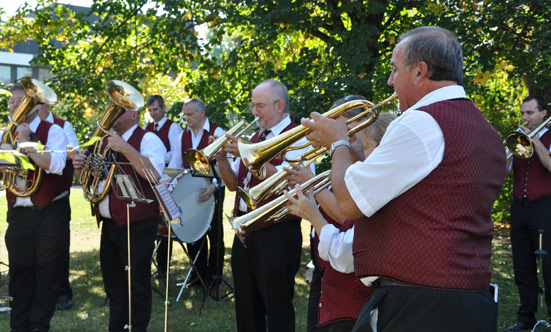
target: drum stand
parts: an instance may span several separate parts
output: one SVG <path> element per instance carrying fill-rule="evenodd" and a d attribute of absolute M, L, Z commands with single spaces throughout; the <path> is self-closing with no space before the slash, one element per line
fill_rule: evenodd
<path fill-rule="evenodd" d="M 542 248 L 544 229 L 538 229 L 539 237 L 539 245 L 538 249 L 534 253 L 536 257 L 539 267 L 540 272 L 542 276 L 541 280 L 543 281 L 543 257 L 549 254 L 548 252 Z M 540 301 L 540 305 L 542 308 L 545 296 L 545 284 L 541 285 L 543 286 L 539 286 Z M 531 331 L 535 331 L 536 327 L 540 324 L 542 324 L 551 329 L 551 325 L 545 320 L 538 320 Z"/>

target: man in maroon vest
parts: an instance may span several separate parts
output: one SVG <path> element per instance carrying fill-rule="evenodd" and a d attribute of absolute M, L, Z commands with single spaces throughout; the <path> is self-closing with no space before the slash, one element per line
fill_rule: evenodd
<path fill-rule="evenodd" d="M 505 177 L 505 153 L 499 135 L 465 94 L 461 86 L 463 65 L 461 45 L 450 31 L 437 27 L 421 27 L 402 35 L 393 52 L 391 63 L 393 70 L 387 83 L 395 88 L 403 114 L 391 123 L 380 143 L 364 161 L 352 164 L 349 152 L 349 140 L 346 125 L 342 120 L 327 119 L 316 113 L 311 114 L 313 121 L 303 119 L 302 123 L 313 131 L 306 137 L 317 146 L 331 147 L 332 156 L 332 184 L 341 213 L 348 219 L 364 218 L 355 223 L 353 243 L 353 265 L 356 276 L 367 284 L 374 284 L 377 288 L 364 306 L 353 331 L 495 331 L 497 322 L 497 307 L 490 289 L 490 264 L 493 224 L 490 218 L 492 206 L 500 191 Z"/>
<path fill-rule="evenodd" d="M 5 237 L 9 258 L 10 276 L 9 293 L 13 298 L 11 306 L 10 323 L 12 331 L 48 331 L 58 298 L 60 274 L 59 268 L 63 261 L 64 242 L 60 238 L 60 234 L 64 234 L 67 221 L 70 217 L 69 200 L 69 192 L 63 176 L 66 162 L 66 152 L 60 152 L 66 150 L 67 140 L 60 126 L 40 120 L 35 108 L 30 114 L 24 123 L 19 125 L 16 130 L 18 143 L 22 143 L 37 139 L 45 146 L 45 150 L 58 152 L 38 153 L 32 148 L 27 149 L 28 156 L 35 165 L 43 169 L 43 178 L 35 193 L 27 197 L 16 197 L 10 190 L 6 191 L 8 206 L 7 218 L 8 226 Z M 11 100 L 15 106 L 11 112 L 17 107 L 18 101 Z"/>
<path fill-rule="evenodd" d="M 513 176 L 513 200 L 511 204 L 511 237 L 515 282 L 519 290 L 520 304 L 517 323 L 505 331 L 510 332 L 532 329 L 536 321 L 535 316 L 538 304 L 537 298 L 538 294 L 537 264 L 535 252 L 539 247 L 539 231 L 543 230 L 542 250 L 551 251 L 551 159 L 550 155 L 551 139 L 551 132 L 546 128 L 539 131 L 532 139 L 535 150 L 534 155 L 529 159 L 514 157 L 512 161 Z M 520 109 L 522 122 L 527 124 L 521 127 L 525 133 L 529 133 L 541 124 L 547 114 L 547 103 L 541 96 L 533 95 L 525 98 Z M 547 312 L 551 317 L 551 263 L 545 255 L 542 261 L 543 276 L 545 287 L 545 299 L 547 306 Z"/>
<path fill-rule="evenodd" d="M 295 327 L 294 307 L 292 301 L 294 293 L 294 279 L 300 263 L 302 237 L 300 226 L 300 218 L 290 215 L 278 223 L 266 223 L 249 234 L 246 239 L 246 248 L 236 236 L 234 237 L 231 262 L 235 289 L 235 301 L 237 328 L 239 332 L 265 331 L 267 326 L 268 331 L 294 331 Z M 276 136 L 294 127 L 289 116 L 289 97 L 287 88 L 280 82 L 270 79 L 261 83 L 252 91 L 251 113 L 257 118 L 257 125 L 262 129 L 250 138 L 253 143 Z M 231 166 L 223 153 L 217 156 L 222 178 L 229 190 L 234 191 L 239 187 L 247 189 L 262 182 L 251 174 L 239 158 Z M 266 166 L 266 178 L 289 164 L 274 157 Z M 224 147 L 224 151 L 239 157 L 236 138 L 227 134 L 230 140 Z M 248 210 L 245 203 L 236 195 L 234 210 L 234 216 L 244 215 Z M 287 153 L 287 158 L 295 158 L 301 155 L 305 148 Z M 276 198 L 272 196 L 260 204 Z"/>
<path fill-rule="evenodd" d="M 104 285 L 110 306 L 109 331 L 123 331 L 128 323 L 132 325 L 132 331 L 146 331 L 151 315 L 151 257 L 154 247 L 159 214 L 159 206 L 151 187 L 146 179 L 148 170 L 157 181 L 164 170 L 164 157 L 165 149 L 161 140 L 154 134 L 137 127 L 139 112 L 127 110 L 113 125 L 116 134 L 110 133 L 103 146 L 115 152 L 115 156 L 123 173 L 131 176 L 138 189 L 143 191 L 144 196 L 153 202 L 136 202 L 134 207 L 127 208 L 131 201 L 120 199 L 121 190 L 113 184 L 105 198 L 94 206 L 98 222 L 103 221 L 100 248 L 100 261 Z M 128 287 L 127 264 L 131 268 L 131 303 L 132 323 L 128 322 L 129 305 L 128 300 Z M 75 169 L 79 174 L 86 161 L 86 155 L 78 154 L 73 159 Z M 127 229 L 128 219 L 130 231 L 130 245 L 127 244 Z M 131 262 L 127 263 L 128 247 L 131 253 Z"/>
<path fill-rule="evenodd" d="M 211 196 L 215 194 L 215 210 L 213 218 L 210 222 L 211 227 L 205 235 L 194 243 L 187 244 L 189 255 L 195 259 L 195 266 L 200 276 L 210 285 L 214 276 L 220 276 L 222 272 L 224 259 L 224 251 L 222 215 L 225 187 L 219 183 L 217 179 L 213 179 L 211 183 L 201 188 L 202 192 L 199 199 L 206 202 Z M 175 145 L 175 152 L 169 164 L 168 168 L 186 169 L 190 168 L 184 153 L 189 149 L 200 150 L 208 146 L 210 136 L 219 137 L 226 133 L 223 129 L 208 119 L 206 114 L 207 109 L 205 105 L 200 99 L 192 98 L 181 107 L 188 127 L 178 136 Z M 162 271 L 166 270 L 166 246 L 160 246 L 158 251 L 157 260 Z M 192 283 L 198 284 L 199 279 L 195 275 L 191 277 Z M 210 252 L 208 252 L 205 237 L 209 239 Z"/>
<path fill-rule="evenodd" d="M 163 98 L 159 95 L 152 95 L 147 98 L 146 103 L 149 113 L 153 121 L 146 125 L 143 129 L 147 130 L 156 134 L 163 142 L 166 148 L 167 152 L 165 156 L 165 165 L 168 165 L 174 153 L 175 147 L 177 143 L 179 135 L 182 133 L 182 128 L 175 122 L 169 119 L 165 116 L 166 112 L 166 106 Z"/>
<path fill-rule="evenodd" d="M 66 221 L 65 228 L 63 234 L 60 234 L 60 240 L 64 243 L 63 262 L 63 266 L 59 268 L 61 275 L 59 297 L 57 307 L 61 310 L 68 310 L 71 306 L 73 294 L 69 279 L 70 253 L 70 214 L 69 212 L 69 217 Z M 77 136 L 75 132 L 74 128 L 70 122 L 53 116 L 53 115 L 50 111 L 50 105 L 46 104 L 42 104 L 38 109 L 38 114 L 42 121 L 56 124 L 62 128 L 66 136 L 69 146 L 76 147 L 79 145 Z M 72 163 L 72 158 L 75 154 L 80 152 L 80 148 L 74 151 L 67 153 L 67 159 L 64 174 L 67 180 L 64 184 L 69 191 L 73 181 L 73 173 L 74 169 Z M 67 200 L 67 209 L 70 211 L 70 204 Z"/>

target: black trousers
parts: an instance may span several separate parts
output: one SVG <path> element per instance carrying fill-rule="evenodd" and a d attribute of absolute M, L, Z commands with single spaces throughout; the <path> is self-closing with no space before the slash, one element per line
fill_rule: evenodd
<path fill-rule="evenodd" d="M 128 322 L 128 275 L 126 270 L 128 253 L 127 240 L 127 227 L 119 228 L 111 219 L 104 219 L 101 236 L 100 255 L 101 268 L 105 290 L 110 303 L 109 331 L 128 331 L 123 328 Z M 142 221 L 130 225 L 131 276 L 131 297 L 132 331 L 139 332 L 146 331 L 150 319 L 152 300 L 150 275 L 151 271 L 151 257 L 154 247 L 154 241 L 157 231 L 157 219 Z"/>
<path fill-rule="evenodd" d="M 73 299 L 73 294 L 69 279 L 70 261 L 70 232 L 71 210 L 69 199 L 66 202 L 66 208 L 69 212 L 69 218 L 65 221 L 64 226 L 63 234 L 61 238 L 63 245 L 62 259 L 60 269 L 60 274 L 59 296 L 66 296 L 70 299 Z"/>
<path fill-rule="evenodd" d="M 316 327 L 319 320 L 319 306 L 321 294 L 321 284 L 324 272 L 325 271 L 321 270 L 318 264 L 315 252 L 317 251 L 317 241 L 310 235 L 310 244 L 311 258 L 314 265 L 314 269 L 312 275 L 312 279 L 310 283 L 309 297 L 308 300 L 307 323 L 307 332 L 311 332 L 318 331 Z"/>
<path fill-rule="evenodd" d="M 6 247 L 8 251 L 10 276 L 9 287 L 9 294 L 14 298 L 11 305 L 10 324 L 13 332 L 27 332 L 37 328 L 45 331 L 49 330 L 51 319 L 55 311 L 58 295 L 63 246 L 62 240 L 66 223 L 70 216 L 70 212 L 67 208 L 70 197 L 66 196 L 47 205 L 43 210 L 39 211 L 31 207 L 16 207 L 8 211 L 7 216 L 8 227 L 5 236 Z"/>
<path fill-rule="evenodd" d="M 194 243 L 187 245 L 188 251 L 193 260 L 200 249 L 201 251 L 195 263 L 197 270 L 201 276 L 205 279 L 215 275 L 221 275 L 223 270 L 224 256 L 223 227 L 222 223 L 223 219 L 223 203 L 225 195 L 225 187 L 221 187 L 214 191 L 215 203 L 215 208 L 210 228 L 204 236 Z M 207 248 L 207 241 L 203 241 L 204 237 L 208 237 L 208 251 Z"/>
<path fill-rule="evenodd" d="M 539 249 L 539 229 L 544 229 L 542 245 L 542 249 L 551 253 L 551 197 L 547 197 L 534 201 L 513 201 L 511 205 L 511 230 L 510 228 L 515 278 L 515 282 L 519 290 L 520 304 L 518 312 L 518 320 L 528 324 L 534 323 L 538 304 L 538 293 L 537 258 L 534 252 Z M 545 300 L 547 307 L 547 312 L 551 317 L 551 259 L 550 255 L 544 255 L 542 262 L 543 279 L 545 286 Z"/>
<path fill-rule="evenodd" d="M 235 303 L 237 327 L 238 332 L 264 332 L 267 327 L 269 332 L 291 332 L 295 330 L 295 317 L 293 303 L 295 276 L 300 265 L 302 238 L 299 220 L 285 222 L 251 232 L 246 239 L 246 249 L 238 238 L 234 237 L 231 262 L 235 291 Z"/>
<path fill-rule="evenodd" d="M 411 331 L 438 332 L 444 331 L 451 332 L 492 332 L 497 330 L 497 306 L 489 289 L 477 292 L 466 292 L 439 290 L 415 287 L 390 286 L 376 289 L 364 306 L 352 331 L 357 332 L 372 332 L 370 324 L 370 313 L 374 308 L 378 308 L 377 332 Z"/>

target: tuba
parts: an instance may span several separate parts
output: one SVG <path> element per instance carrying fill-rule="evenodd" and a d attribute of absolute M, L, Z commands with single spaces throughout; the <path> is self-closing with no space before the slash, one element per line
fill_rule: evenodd
<path fill-rule="evenodd" d="M 108 135 L 108 132 L 121 115 L 128 111 L 139 111 L 144 105 L 144 100 L 140 93 L 133 87 L 126 83 L 117 80 L 107 81 L 106 90 L 110 97 L 110 101 L 104 114 L 101 120 L 97 121 L 97 126 L 91 138 L 99 138 L 91 148 L 85 164 L 82 169 L 79 180 L 82 185 L 85 199 L 92 203 L 96 203 L 102 200 L 109 191 L 116 166 L 111 160 L 110 149 L 106 148 L 101 152 L 103 141 Z"/>
<path fill-rule="evenodd" d="M 15 111 L 8 117 L 9 122 L 1 140 L 2 149 L 14 149 L 17 141 L 15 134 L 17 126 L 23 123 L 36 110 L 36 106 L 41 103 L 51 105 L 57 103 L 57 95 L 47 86 L 38 80 L 27 77 L 25 77 L 20 81 L 25 90 L 25 94 Z M 26 197 L 32 195 L 37 191 L 43 176 L 43 169 L 29 170 L 14 166 L 8 166 L 2 177 L 2 189 L 8 190 L 18 197 Z"/>

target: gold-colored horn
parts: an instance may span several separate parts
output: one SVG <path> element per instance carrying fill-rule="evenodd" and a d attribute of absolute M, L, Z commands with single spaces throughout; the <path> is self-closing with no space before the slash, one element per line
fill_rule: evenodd
<path fill-rule="evenodd" d="M 506 135 L 505 144 L 509 150 L 507 157 L 508 159 L 514 155 L 519 158 L 525 159 L 529 159 L 532 157 L 535 150 L 533 145 L 532 138 L 551 123 L 551 117 L 550 117 L 528 134 L 525 133 L 521 130 L 511 131 Z"/>
<path fill-rule="evenodd" d="M 239 140 L 238 147 L 242 161 L 252 174 L 258 177 L 265 163 L 269 162 L 272 158 L 279 154 L 282 159 L 286 159 L 282 156 L 288 151 L 306 147 L 309 143 L 296 147 L 290 148 L 291 145 L 304 137 L 310 129 L 300 125 L 292 129 L 268 140 L 258 143 L 248 144 Z M 338 106 L 321 115 L 325 117 L 335 119 L 353 109 L 362 108 L 365 110 L 347 121 L 349 123 L 364 117 L 369 116 L 365 123 L 360 125 L 348 132 L 351 134 L 373 123 L 377 119 L 378 113 L 377 109 L 381 106 L 397 98 L 396 92 L 393 95 L 376 105 L 368 101 L 362 100 L 354 100 Z M 327 149 L 321 147 L 309 151 L 299 159 L 287 161 L 301 162 L 318 156 Z"/>
<path fill-rule="evenodd" d="M 190 149 L 185 152 L 186 159 L 191 168 L 192 168 L 197 172 L 204 175 L 208 175 L 211 171 L 210 162 L 214 160 L 228 140 L 226 136 L 219 137 L 202 150 Z M 256 121 L 256 120 L 248 124 L 244 119 L 226 132 L 229 134 L 238 137 L 242 136 Z"/>
<path fill-rule="evenodd" d="M 85 199 L 93 203 L 97 203 L 103 199 L 109 191 L 116 166 L 110 158 L 109 149 L 105 148 L 102 152 L 103 139 L 108 136 L 108 132 L 121 115 L 127 111 L 139 111 L 144 105 L 144 100 L 139 91 L 123 81 L 113 80 L 106 83 L 106 91 L 110 97 L 110 101 L 104 114 L 101 120 L 98 121 L 92 137 L 98 137 L 101 139 L 96 141 L 89 151 L 85 164 L 82 169 L 79 180 L 82 185 Z"/>
<path fill-rule="evenodd" d="M 25 94 L 15 111 L 8 117 L 9 122 L 1 140 L 2 150 L 15 149 L 16 142 L 15 133 L 17 126 L 25 122 L 28 117 L 36 111 L 36 106 L 40 103 L 51 105 L 57 103 L 57 96 L 53 90 L 40 81 L 25 76 L 21 81 L 21 83 L 25 90 Z M 2 176 L 2 188 L 8 190 L 18 197 L 26 197 L 32 195 L 37 191 L 43 176 L 43 170 L 38 167 L 34 170 L 23 169 L 16 166 L 8 166 Z"/>
<path fill-rule="evenodd" d="M 246 236 L 255 229 L 266 222 L 271 221 L 277 222 L 279 220 L 289 213 L 288 209 L 285 206 L 288 202 L 287 196 L 282 195 L 272 201 L 246 214 L 239 217 L 227 217 L 229 221 L 240 240 L 244 243 Z M 301 185 L 301 188 L 304 192 L 314 187 L 314 193 L 316 194 L 327 187 L 330 183 L 330 170 L 329 170 L 315 176 Z M 297 194 L 295 189 L 288 192 L 295 198 Z"/>

